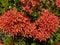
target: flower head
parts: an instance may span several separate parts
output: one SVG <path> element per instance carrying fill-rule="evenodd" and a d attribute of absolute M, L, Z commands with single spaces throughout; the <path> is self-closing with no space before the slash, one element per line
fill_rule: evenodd
<path fill-rule="evenodd" d="M 29 5 L 35 7 L 33 6 L 41 5 L 39 4 L 43 1 L 41 0 L 20 0 L 20 2 L 24 5 Z"/>
<path fill-rule="evenodd" d="M 22 8 L 26 11 L 30 13 L 32 13 L 33 12 L 33 8 L 37 10 L 38 10 L 39 5 L 41 4 L 42 0 L 20 0 L 20 4 L 21 3 L 23 7 Z"/>
<path fill-rule="evenodd" d="M 37 21 L 35 25 L 36 25 L 36 28 L 38 25 L 38 28 L 34 29 L 39 33 L 36 33 L 34 38 L 41 40 L 45 40 L 51 37 L 50 36 L 50 35 L 55 32 L 57 31 L 59 24 L 59 18 L 57 16 L 53 16 L 55 15 L 47 10 L 43 10 L 41 13 L 41 16 Z"/>
<path fill-rule="evenodd" d="M 23 7 L 22 6 L 23 10 L 25 10 L 27 12 L 32 13 L 34 11 L 30 8 L 31 7 L 27 5 Z"/>
<path fill-rule="evenodd" d="M 56 0 L 55 3 L 56 1 L 56 6 L 59 7 L 60 7 L 60 0 Z"/>
<path fill-rule="evenodd" d="M 0 17 L 0 29 L 3 30 L 4 33 L 7 33 L 12 36 L 17 35 L 17 33 L 22 32 L 22 30 L 25 26 L 26 25 L 28 24 L 30 19 L 22 12 L 18 12 L 15 10 L 10 10 L 6 12 Z"/>

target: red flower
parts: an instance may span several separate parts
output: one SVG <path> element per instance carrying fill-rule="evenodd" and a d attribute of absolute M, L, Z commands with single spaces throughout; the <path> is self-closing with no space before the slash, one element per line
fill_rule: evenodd
<path fill-rule="evenodd" d="M 34 11 L 29 7 L 31 6 L 26 5 L 27 6 L 23 7 L 23 10 L 28 11 L 26 12 L 32 13 Z"/>
<path fill-rule="evenodd" d="M 47 10 L 44 11 L 44 10 L 41 13 L 42 16 L 40 17 L 41 20 L 40 21 L 42 21 L 41 23 L 44 22 L 44 25 L 46 25 L 46 27 L 45 28 L 47 28 L 47 30 L 50 32 L 51 31 L 51 34 L 52 32 L 56 32 L 57 29 L 58 29 L 58 26 L 59 26 L 59 18 L 57 16 L 54 16 L 54 14 L 53 13 L 51 13 Z M 44 18 L 44 21 L 43 20 L 42 17 Z M 43 12 L 45 12 L 43 13 Z"/>
<path fill-rule="evenodd" d="M 59 24 L 59 20 L 57 16 L 53 16 L 55 15 L 47 10 L 43 10 L 41 13 L 41 17 L 40 18 L 36 23 L 36 25 L 39 27 L 34 30 L 37 30 L 38 33 L 36 34 L 34 38 L 41 40 L 45 40 L 49 38 L 51 34 L 52 33 L 56 32 L 58 28 Z"/>
<path fill-rule="evenodd" d="M 20 0 L 20 2 L 24 5 L 36 6 L 41 4 L 42 0 Z"/>
<path fill-rule="evenodd" d="M 20 0 L 20 2 L 23 6 L 23 10 L 24 9 L 30 13 L 34 12 L 32 11 L 33 7 L 38 10 L 39 5 L 41 4 L 42 0 Z"/>
<path fill-rule="evenodd" d="M 56 0 L 56 6 L 59 7 L 60 7 L 60 0 Z"/>
<path fill-rule="evenodd" d="M 28 24 L 30 19 L 22 12 L 18 12 L 15 10 L 11 10 L 6 12 L 0 17 L 0 29 L 3 30 L 4 33 L 7 33 L 12 36 L 17 35 L 17 33 L 22 32 L 22 29 L 26 26 L 24 25 Z"/>

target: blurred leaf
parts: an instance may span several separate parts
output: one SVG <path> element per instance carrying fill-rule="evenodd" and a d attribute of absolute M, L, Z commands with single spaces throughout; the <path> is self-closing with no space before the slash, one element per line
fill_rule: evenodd
<path fill-rule="evenodd" d="M 25 39 L 19 39 L 19 45 L 26 45 L 25 41 L 23 40 Z"/>
<path fill-rule="evenodd" d="M 54 45 L 54 43 L 53 39 L 50 39 L 49 41 L 50 45 Z"/>
<path fill-rule="evenodd" d="M 36 43 L 31 43 L 31 45 L 36 45 Z"/>
<path fill-rule="evenodd" d="M 12 40 L 12 38 L 10 37 L 6 37 L 3 42 L 4 42 L 4 45 L 9 45 L 13 43 Z"/>
<path fill-rule="evenodd" d="M 8 0 L 1 0 L 1 2 L 3 6 L 3 7 L 7 7 L 8 5 Z"/>
<path fill-rule="evenodd" d="M 57 35 L 55 41 L 60 43 L 60 33 L 57 33 Z"/>
<path fill-rule="evenodd" d="M 18 42 L 14 42 L 14 45 L 19 45 Z"/>
<path fill-rule="evenodd" d="M 0 35 L 4 34 L 3 33 L 0 29 Z"/>
<path fill-rule="evenodd" d="M 26 45 L 25 38 L 21 37 L 15 41 L 14 44 L 15 45 Z M 17 38 L 17 37 L 16 36 L 16 38 Z"/>

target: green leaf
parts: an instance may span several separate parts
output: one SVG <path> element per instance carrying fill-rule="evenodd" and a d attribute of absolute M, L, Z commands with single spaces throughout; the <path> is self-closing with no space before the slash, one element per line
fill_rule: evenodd
<path fill-rule="evenodd" d="M 3 42 L 4 42 L 4 45 L 11 45 L 9 44 L 13 43 L 12 38 L 10 37 L 6 37 Z"/>
<path fill-rule="evenodd" d="M 31 45 L 36 45 L 36 43 L 31 43 Z"/>
<path fill-rule="evenodd" d="M 50 45 L 54 45 L 54 43 L 53 39 L 50 39 Z"/>
<path fill-rule="evenodd" d="M 3 6 L 3 7 L 7 7 L 8 5 L 8 0 L 1 0 L 1 2 Z"/>
<path fill-rule="evenodd" d="M 60 42 L 60 33 L 57 33 L 56 39 L 54 39 L 58 42 Z"/>
<path fill-rule="evenodd" d="M 23 40 L 19 39 L 19 45 L 26 45 L 25 41 L 22 39 Z"/>

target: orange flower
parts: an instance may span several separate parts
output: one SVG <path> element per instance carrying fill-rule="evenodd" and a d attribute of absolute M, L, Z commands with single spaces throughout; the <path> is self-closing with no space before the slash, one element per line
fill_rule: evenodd
<path fill-rule="evenodd" d="M 22 32 L 21 28 L 22 30 L 23 26 L 24 28 L 26 24 L 28 24 L 30 19 L 22 12 L 18 12 L 15 10 L 11 10 L 6 12 L 0 17 L 0 29 L 5 33 L 7 33 L 12 36 L 17 35 L 17 33 Z"/>
<path fill-rule="evenodd" d="M 55 15 L 47 10 L 43 10 L 41 13 L 41 16 L 36 23 L 36 27 L 37 26 L 39 27 L 34 30 L 37 30 L 38 33 L 33 33 L 36 35 L 34 36 L 33 37 L 40 40 L 41 42 L 41 40 L 45 40 L 49 38 L 50 38 L 51 33 L 53 33 L 57 31 L 59 24 L 59 18 L 57 16 L 53 16 Z"/>
<path fill-rule="evenodd" d="M 59 7 L 60 7 L 60 0 L 56 0 L 55 3 L 56 1 L 56 6 Z"/>
<path fill-rule="evenodd" d="M 32 12 L 32 8 L 35 7 L 35 9 L 39 10 L 38 9 L 38 8 L 42 2 L 42 0 L 20 0 L 21 5 L 22 3 L 23 8 L 25 8 L 25 10 L 27 11 L 31 13 Z M 28 10 L 26 10 L 25 6 L 26 7 L 27 5 L 28 7 L 26 8 L 30 7 Z"/>
<path fill-rule="evenodd" d="M 32 13 L 34 11 L 29 7 L 31 6 L 26 5 L 27 6 L 23 7 L 23 10 L 28 11 L 26 12 Z"/>
<path fill-rule="evenodd" d="M 36 6 L 41 4 L 42 0 L 20 0 L 20 2 L 24 5 Z"/>

